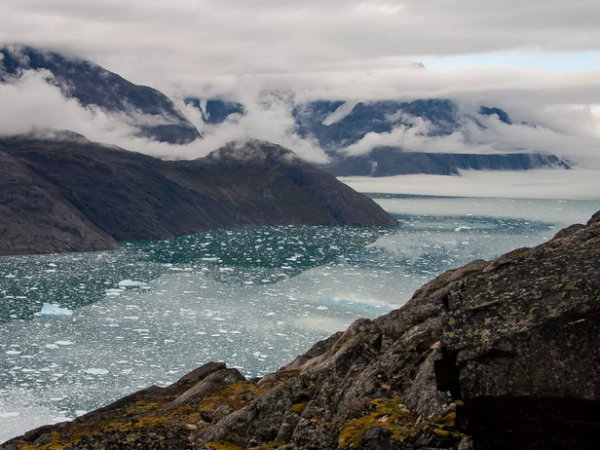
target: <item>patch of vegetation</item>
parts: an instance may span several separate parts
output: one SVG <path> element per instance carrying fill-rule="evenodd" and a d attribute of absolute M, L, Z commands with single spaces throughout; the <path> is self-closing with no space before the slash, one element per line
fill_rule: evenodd
<path fill-rule="evenodd" d="M 363 436 L 369 429 L 378 426 L 388 430 L 391 434 L 391 439 L 397 440 L 401 441 L 416 434 L 420 430 L 416 425 L 417 417 L 407 409 L 401 402 L 399 397 L 394 397 L 390 398 L 383 398 L 372 401 L 370 407 L 375 409 L 368 414 L 362 417 L 354 419 L 344 424 L 338 439 L 338 448 L 360 448 L 363 444 Z"/>

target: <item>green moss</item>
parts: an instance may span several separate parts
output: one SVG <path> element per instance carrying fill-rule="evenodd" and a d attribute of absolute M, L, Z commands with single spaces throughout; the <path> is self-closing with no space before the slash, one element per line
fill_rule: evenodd
<path fill-rule="evenodd" d="M 441 429 L 434 429 L 433 432 L 439 437 L 448 437 L 452 435 L 449 431 Z"/>
<path fill-rule="evenodd" d="M 244 450 L 244 447 L 237 445 L 227 441 L 217 441 L 213 442 L 210 442 L 206 444 L 206 448 L 211 448 L 215 450 Z"/>
<path fill-rule="evenodd" d="M 357 448 L 362 447 L 364 434 L 371 428 L 379 426 L 387 430 L 391 433 L 391 439 L 402 441 L 408 437 L 414 436 L 418 431 L 416 425 L 417 417 L 407 410 L 405 406 L 401 404 L 398 397 L 391 398 L 382 398 L 371 402 L 371 406 L 375 408 L 373 412 L 360 418 L 354 419 L 344 424 L 338 439 L 338 448 L 346 448 L 350 447 Z"/>
<path fill-rule="evenodd" d="M 529 249 L 525 248 L 521 249 L 518 249 L 511 252 L 505 255 L 507 258 L 511 259 L 515 259 L 525 254 Z"/>
<path fill-rule="evenodd" d="M 301 415 L 306 408 L 308 406 L 304 403 L 300 403 L 292 406 L 291 409 L 294 412 Z"/>
<path fill-rule="evenodd" d="M 452 412 L 444 416 L 438 416 L 431 418 L 431 422 L 437 425 L 444 426 L 455 426 L 456 414 L 455 412 Z"/>

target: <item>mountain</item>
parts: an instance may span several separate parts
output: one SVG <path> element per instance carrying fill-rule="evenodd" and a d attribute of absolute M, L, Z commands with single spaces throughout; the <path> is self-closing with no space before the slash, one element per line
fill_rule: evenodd
<path fill-rule="evenodd" d="M 254 140 L 229 144 L 200 159 L 189 161 L 164 161 L 140 154 L 89 142 L 82 138 L 57 141 L 20 137 L 0 139 L 0 188 L 0 254 L 42 253 L 95 250 L 115 248 L 117 241 L 164 238 L 211 229 L 242 226 L 297 224 L 374 226 L 394 226 L 398 222 L 382 210 L 376 203 L 297 157 L 292 151 L 268 142 Z"/>
<path fill-rule="evenodd" d="M 89 61 L 69 57 L 58 53 L 41 50 L 25 46 L 0 47 L 0 83 L 9 83 L 28 70 L 46 70 L 52 74 L 48 81 L 60 88 L 65 97 L 77 99 L 83 107 L 94 106 L 110 113 L 120 113 L 128 117 L 128 122 L 139 128 L 139 135 L 163 142 L 175 144 L 186 144 L 200 137 L 199 132 L 165 95 L 158 91 L 149 87 L 136 85 L 109 71 Z"/>
<path fill-rule="evenodd" d="M 353 102 L 342 99 L 298 102 L 292 91 L 264 91 L 258 100 L 260 108 L 252 108 L 231 99 L 188 97 L 183 98 L 185 106 L 197 109 L 204 123 L 202 127 L 209 134 L 224 122 L 233 118 L 240 119 L 256 110 L 267 111 L 283 102 L 293 126 L 281 132 L 291 133 L 315 143 L 329 155 L 331 163 L 320 168 L 336 175 L 356 175 L 377 176 L 416 173 L 457 174 L 460 169 L 487 170 L 525 170 L 537 168 L 568 168 L 568 164 L 553 155 L 529 152 L 525 149 L 512 148 L 503 153 L 485 154 L 464 153 L 470 144 L 479 145 L 468 130 L 485 130 L 490 117 L 495 117 L 506 126 L 528 126 L 524 123 L 514 124 L 508 112 L 493 106 L 482 106 L 472 111 L 466 111 L 452 99 L 423 99 L 411 101 L 386 100 Z M 27 70 L 43 71 L 48 74 L 47 81 L 60 88 L 65 97 L 75 99 L 84 107 L 99 108 L 138 130 L 137 135 L 172 144 L 187 144 L 201 137 L 199 131 L 165 95 L 151 87 L 138 86 L 91 62 L 48 51 L 25 46 L 7 46 L 0 49 L 0 83 L 13 83 Z M 441 138 L 460 132 L 466 141 L 446 153 L 429 152 L 400 143 L 389 142 L 391 132 L 398 129 L 416 130 L 415 139 Z M 362 156 L 347 155 L 348 148 L 369 135 L 382 135 L 388 145 L 373 145 L 365 150 Z"/>
<path fill-rule="evenodd" d="M 458 107 L 453 101 L 444 99 L 433 99 L 408 102 L 390 101 L 360 102 L 348 105 L 348 109 L 338 116 L 334 116 L 340 109 L 346 107 L 346 102 L 324 101 L 310 102 L 296 107 L 293 112 L 298 133 L 302 137 L 315 137 L 322 148 L 330 150 L 339 150 L 359 141 L 369 133 L 389 133 L 396 127 L 402 125 L 410 127 L 414 125 L 414 118 L 418 118 L 428 121 L 432 124 L 431 136 L 448 135 L 460 128 Z"/>
<path fill-rule="evenodd" d="M 360 141 L 369 134 L 387 134 L 400 127 L 408 129 L 418 126 L 423 127 L 422 136 L 427 138 L 448 136 L 469 126 L 484 129 L 485 117 L 496 116 L 500 122 L 509 125 L 513 123 L 508 113 L 499 108 L 482 106 L 471 114 L 463 112 L 454 101 L 446 99 L 429 99 L 406 102 L 388 100 L 371 102 L 315 101 L 294 105 L 291 112 L 295 125 L 295 131 L 301 138 L 315 140 L 331 159 L 331 163 L 318 167 L 337 176 L 389 176 L 405 174 L 426 174 L 457 175 L 460 170 L 527 170 L 541 168 L 552 168 L 569 169 L 570 165 L 552 154 L 526 152 L 522 149 L 514 149 L 510 152 L 489 154 L 471 153 L 446 153 L 418 151 L 398 145 L 376 146 L 358 157 L 346 153 L 348 147 Z M 204 107 L 198 99 L 187 99 L 188 104 L 199 109 L 205 117 L 205 111 L 212 107 L 214 111 L 207 116 L 214 117 L 213 122 L 205 119 L 205 123 L 221 123 L 234 114 L 244 115 L 244 106 L 238 103 L 219 100 L 205 102 Z"/>
<path fill-rule="evenodd" d="M 479 260 L 444 273 L 417 290 L 406 305 L 374 320 L 360 319 L 343 332 L 337 332 L 278 370 L 261 378 L 245 379 L 237 369 L 213 362 L 201 366 L 166 388 L 152 386 L 69 422 L 41 427 L 0 446 L 3 450 L 63 448 L 73 450 L 159 448 L 230 450 L 308 450 L 345 449 L 386 450 L 597 450 L 600 427 L 600 307 L 597 262 L 600 257 L 600 211 L 585 225 L 574 225 L 558 233 L 552 240 L 534 248 L 520 248 L 491 261 Z"/>
<path fill-rule="evenodd" d="M 185 97 L 184 103 L 200 110 L 204 122 L 212 125 L 216 125 L 222 123 L 233 115 L 242 115 L 246 112 L 244 106 L 240 103 L 227 101 L 219 99 L 212 99 L 204 101 L 198 98 L 192 97 Z"/>
<path fill-rule="evenodd" d="M 551 168 L 570 169 L 569 165 L 554 155 L 549 155 L 529 153 L 486 154 L 425 153 L 421 152 L 407 152 L 395 147 L 377 147 L 367 154 L 358 156 L 348 156 L 344 158 L 335 158 L 333 162 L 319 167 L 323 170 L 336 176 L 364 176 L 383 177 L 396 175 L 419 174 L 459 175 L 459 170 L 528 170 L 542 168 Z"/>

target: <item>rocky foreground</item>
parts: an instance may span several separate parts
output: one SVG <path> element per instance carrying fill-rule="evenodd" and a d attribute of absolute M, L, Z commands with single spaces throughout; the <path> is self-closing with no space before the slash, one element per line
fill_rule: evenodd
<path fill-rule="evenodd" d="M 93 143 L 80 136 L 67 134 L 62 140 L 52 140 L 27 137 L 0 138 L 0 255 L 51 253 L 115 249 L 118 241 L 165 238 L 212 229 L 247 226 L 305 224 L 320 225 L 393 226 L 398 222 L 371 199 L 354 191 L 331 175 L 321 171 L 298 157 L 290 150 L 272 143 L 254 140 L 228 144 L 205 157 L 191 161 L 165 161 L 137 153 Z"/>
<path fill-rule="evenodd" d="M 237 370 L 215 362 L 202 366 L 167 388 L 151 387 L 70 422 L 37 429 L 0 446 L 4 450 L 29 449 L 203 449 L 226 450 L 255 449 L 324 449 L 347 448 L 403 450 L 430 449 L 504 449 L 519 450 L 598 449 L 600 440 L 600 250 L 600 211 L 585 225 L 575 225 L 559 232 L 551 241 L 537 247 L 517 249 L 491 262 L 479 260 L 445 273 L 419 289 L 405 306 L 373 321 L 363 319 L 318 344 L 278 371 L 259 379 L 246 380 Z"/>

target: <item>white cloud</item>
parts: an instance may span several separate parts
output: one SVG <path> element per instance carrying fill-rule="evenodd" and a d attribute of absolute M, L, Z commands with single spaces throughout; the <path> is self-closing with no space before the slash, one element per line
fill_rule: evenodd
<path fill-rule="evenodd" d="M 205 138 L 186 145 L 171 145 L 137 137 L 138 130 L 136 126 L 147 125 L 160 125 L 168 122 L 166 118 L 132 113 L 111 114 L 95 107 L 82 107 L 76 100 L 64 98 L 59 88 L 46 81 L 52 75 L 43 71 L 27 71 L 21 78 L 11 84 L 0 84 L 0 104 L 4 105 L 0 110 L 0 134 L 9 135 L 28 133 L 34 129 L 70 130 L 82 134 L 91 140 L 119 146 L 126 149 L 168 159 L 194 159 L 205 155 L 232 140 L 252 138 L 262 138 L 288 147 L 307 160 L 315 162 L 327 162 L 327 157 L 316 145 L 308 140 L 303 140 L 293 133 L 293 121 L 289 107 L 285 101 L 276 97 L 248 102 L 246 116 L 234 118 L 216 127 L 209 127 L 203 123 L 199 111 L 180 103 L 182 109 L 199 129 L 205 133 Z"/>
<path fill-rule="evenodd" d="M 357 69 L 373 73 L 428 56 L 486 53 L 502 51 L 555 51 L 600 50 L 600 30 L 595 19 L 600 16 L 599 2 L 555 0 L 502 0 L 491 3 L 472 0 L 449 2 L 445 0 L 365 1 L 329 0 L 203 0 L 199 1 L 177 0 L 166 2 L 159 0 L 86 0 L 4 0 L 0 5 L 0 42 L 16 42 L 67 50 L 91 58 L 136 82 L 166 90 L 178 86 L 193 86 L 198 80 L 221 79 L 257 74 L 292 74 Z"/>
<path fill-rule="evenodd" d="M 368 177 L 341 177 L 340 180 L 359 192 L 439 196 L 521 198 L 591 200 L 600 200 L 600 170 L 574 170 L 535 170 L 519 172 L 500 171 L 496 172 L 480 171 L 461 171 L 461 176 L 421 175 L 404 175 L 389 177 L 374 178 Z"/>
<path fill-rule="evenodd" d="M 426 57 L 502 52 L 559 52 L 600 50 L 599 2 L 555 0 L 501 0 L 497 2 L 429 0 L 288 0 L 176 0 L 167 3 L 161 0 L 3 0 L 0 4 L 0 44 L 21 43 L 45 47 L 88 58 L 134 82 L 155 87 L 174 98 L 189 95 L 205 98 L 220 96 L 242 101 L 248 106 L 249 115 L 208 130 L 196 116 L 195 123 L 205 131 L 206 140 L 183 147 L 171 147 L 131 137 L 140 121 L 164 120 L 156 117 L 124 117 L 126 124 L 105 113 L 57 98 L 58 92 L 30 81 L 19 90 L 19 107 L 4 101 L 18 94 L 5 87 L 2 91 L 5 112 L 0 114 L 0 131 L 26 129 L 32 124 L 73 129 L 91 138 L 154 154 L 187 157 L 205 154 L 228 140 L 249 137 L 268 139 L 286 145 L 313 160 L 324 160 L 324 155 L 313 142 L 302 140 L 295 135 L 286 103 L 265 110 L 258 95 L 263 90 L 294 91 L 297 102 L 321 99 L 356 101 L 387 99 L 451 98 L 474 109 L 481 104 L 504 108 L 515 121 L 539 124 L 537 128 L 489 123 L 486 132 L 468 128 L 445 138 L 429 138 L 419 129 L 397 129 L 386 135 L 369 135 L 350 151 L 360 154 L 373 145 L 401 143 L 416 150 L 439 151 L 501 151 L 517 146 L 566 155 L 586 163 L 598 159 L 600 91 L 597 87 L 600 70 L 565 72 L 482 66 L 443 71 L 413 69 L 412 63 Z M 40 91 L 40 98 L 23 93 L 25 86 Z M 195 112 L 183 110 L 191 119 Z"/>

